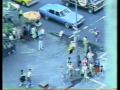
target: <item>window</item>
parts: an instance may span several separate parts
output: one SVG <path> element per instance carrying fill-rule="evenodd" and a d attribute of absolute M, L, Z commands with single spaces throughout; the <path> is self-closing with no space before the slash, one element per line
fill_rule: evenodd
<path fill-rule="evenodd" d="M 54 10 L 51 10 L 50 8 L 49 12 L 53 14 L 54 14 Z"/>
<path fill-rule="evenodd" d="M 69 9 L 63 9 L 65 10 L 61 11 L 61 14 L 64 16 L 71 12 L 71 10 Z"/>
<path fill-rule="evenodd" d="M 56 15 L 59 16 L 60 16 L 59 12 L 56 12 Z"/>

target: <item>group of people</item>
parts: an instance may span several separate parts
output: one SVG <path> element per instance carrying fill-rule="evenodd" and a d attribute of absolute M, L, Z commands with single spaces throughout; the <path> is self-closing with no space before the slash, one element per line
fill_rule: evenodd
<path fill-rule="evenodd" d="M 75 72 L 79 72 L 79 73 L 78 75 L 86 77 L 84 78 L 91 77 L 92 77 L 98 74 L 99 74 L 99 73 L 104 71 L 103 69 L 103 65 L 101 65 L 100 60 L 98 58 L 96 53 L 92 51 L 91 46 L 90 48 L 89 42 L 87 38 L 88 37 L 84 37 L 83 39 L 84 53 L 83 51 L 84 55 L 83 53 L 84 56 L 83 57 L 85 58 L 81 59 L 80 54 L 80 52 L 77 53 L 76 64 L 76 65 L 73 63 L 71 59 L 72 55 L 76 49 L 78 49 L 76 45 L 76 42 L 75 41 L 71 41 L 69 46 L 68 53 L 69 51 L 69 55 L 67 63 L 67 70 L 68 74 L 70 77 L 75 75 Z"/>
<path fill-rule="evenodd" d="M 32 86 L 31 75 L 32 77 L 32 71 L 31 73 L 32 69 L 28 69 L 28 72 L 26 74 L 23 69 L 22 71 L 21 69 L 20 74 L 20 76 L 19 81 L 20 79 L 20 85 L 18 86 L 26 86 L 26 88 L 28 88 Z"/>

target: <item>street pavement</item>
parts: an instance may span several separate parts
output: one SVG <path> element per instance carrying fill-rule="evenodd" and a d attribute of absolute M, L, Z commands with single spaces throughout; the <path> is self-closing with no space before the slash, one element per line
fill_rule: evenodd
<path fill-rule="evenodd" d="M 68 46 L 65 40 L 59 41 L 61 40 L 57 37 L 51 34 L 46 34 L 46 36 L 44 42 L 44 49 L 43 51 L 39 51 L 38 48 L 38 44 L 37 40 L 27 41 L 19 41 L 16 43 L 17 47 L 16 46 L 17 51 L 13 54 L 10 55 L 10 56 L 3 58 L 3 88 L 5 89 L 10 88 L 14 89 L 15 88 L 21 88 L 17 85 L 19 85 L 19 80 L 20 70 L 22 69 L 26 71 L 30 68 L 32 69 L 32 77 L 33 87 L 35 88 L 39 88 L 38 85 L 40 82 L 41 84 L 44 83 L 49 84 L 51 88 L 66 88 L 73 85 L 69 82 L 64 80 L 63 75 L 66 71 L 67 68 L 66 65 L 67 60 L 68 56 L 68 50 L 67 52 Z M 72 61 L 76 66 L 76 54 L 74 51 L 74 53 L 72 56 Z M 83 48 L 80 47 L 80 52 L 81 58 L 82 60 L 84 56 L 83 52 Z M 100 55 L 104 53 L 105 52 L 97 51 L 97 54 Z M 85 84 L 83 86 L 84 88 L 89 85 Z M 92 86 L 88 87 L 91 88 L 91 87 Z M 93 82 L 91 84 L 88 82 L 91 85 Z"/>

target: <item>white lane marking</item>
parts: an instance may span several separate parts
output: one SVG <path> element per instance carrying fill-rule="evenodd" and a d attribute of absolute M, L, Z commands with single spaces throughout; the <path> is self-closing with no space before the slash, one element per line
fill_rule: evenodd
<path fill-rule="evenodd" d="M 95 90 L 101 90 L 106 86 L 103 85 L 99 87 Z"/>
<path fill-rule="evenodd" d="M 91 81 L 96 83 L 100 85 L 101 86 L 96 89 L 97 90 L 99 90 L 105 87 L 106 85 L 103 83 L 94 79 L 90 79 L 89 77 L 85 77 Z"/>
<path fill-rule="evenodd" d="M 104 16 L 102 17 L 95 22 L 98 22 L 106 17 Z"/>
<path fill-rule="evenodd" d="M 106 54 L 107 56 L 107 52 L 103 53 L 101 56 L 97 57 L 100 59 L 104 57 Z"/>
<path fill-rule="evenodd" d="M 106 17 L 107 16 L 102 16 L 102 17 L 95 21 L 96 22 L 87 26 L 83 27 L 83 29 L 86 29 L 91 26 L 98 22 Z"/>
<path fill-rule="evenodd" d="M 82 28 L 85 29 L 86 29 L 90 26 L 86 26 L 84 27 Z"/>
<path fill-rule="evenodd" d="M 105 86 L 105 84 L 101 83 L 101 82 L 94 79 L 89 79 L 88 77 L 89 80 L 94 82 L 102 86 Z"/>

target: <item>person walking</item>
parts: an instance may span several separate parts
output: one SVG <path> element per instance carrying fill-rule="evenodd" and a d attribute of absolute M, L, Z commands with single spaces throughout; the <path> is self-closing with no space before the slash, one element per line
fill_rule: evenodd
<path fill-rule="evenodd" d="M 40 35 L 38 38 L 38 50 L 43 50 L 43 35 Z"/>
<path fill-rule="evenodd" d="M 99 40 L 100 32 L 95 28 L 94 32 L 93 33 L 95 37 L 95 41 L 98 42 L 99 42 Z"/>
<path fill-rule="evenodd" d="M 38 19 L 34 24 L 37 29 L 40 29 L 40 27 L 42 24 Z"/>
<path fill-rule="evenodd" d="M 68 72 L 69 77 L 72 77 L 73 75 L 74 69 L 73 64 L 70 59 L 71 59 L 69 56 L 67 64 Z"/>
<path fill-rule="evenodd" d="M 18 9 L 18 17 L 20 20 L 23 15 L 23 11 L 20 9 Z"/>
<path fill-rule="evenodd" d="M 88 46 L 89 42 L 86 36 L 84 37 L 83 38 L 83 43 L 84 51 L 86 54 L 88 50 Z"/>
<path fill-rule="evenodd" d="M 26 77 L 26 76 L 23 69 L 22 71 L 21 69 L 20 74 L 20 80 L 19 78 L 20 82 L 20 85 L 18 86 L 24 86 L 25 85 Z"/>
<path fill-rule="evenodd" d="M 31 36 L 34 40 L 37 36 L 37 31 L 36 27 L 32 27 L 31 30 L 31 35 L 33 36 Z"/>
<path fill-rule="evenodd" d="M 97 60 L 95 62 L 94 68 L 95 66 L 95 70 L 96 76 L 100 71 L 100 62 L 101 61 Z"/>
<path fill-rule="evenodd" d="M 60 40 L 64 39 L 63 38 L 64 32 L 62 29 L 59 33 Z"/>
<path fill-rule="evenodd" d="M 84 77 L 86 80 L 87 75 L 87 71 L 88 67 L 87 64 L 82 64 L 82 69 L 81 70 Z"/>
<path fill-rule="evenodd" d="M 72 41 L 71 41 L 69 46 L 68 49 L 68 53 L 71 54 L 72 54 L 76 47 L 76 42 Z"/>
<path fill-rule="evenodd" d="M 45 34 L 45 29 L 41 28 L 43 29 L 39 29 L 38 32 L 38 36 L 44 36 Z"/>
<path fill-rule="evenodd" d="M 79 67 L 81 67 L 81 62 L 80 55 L 77 55 L 77 67 L 81 68 Z"/>
<path fill-rule="evenodd" d="M 13 44 L 14 42 L 14 37 L 12 33 L 10 33 L 9 35 L 9 39 Z"/>
<path fill-rule="evenodd" d="M 31 79 L 32 74 L 31 70 L 33 69 L 28 69 L 27 76 L 27 86 L 25 87 L 30 88 L 32 84 Z"/>
<path fill-rule="evenodd" d="M 94 62 L 93 58 L 94 54 L 91 50 L 89 52 L 88 50 L 87 56 L 88 60 L 90 63 L 94 63 Z"/>

